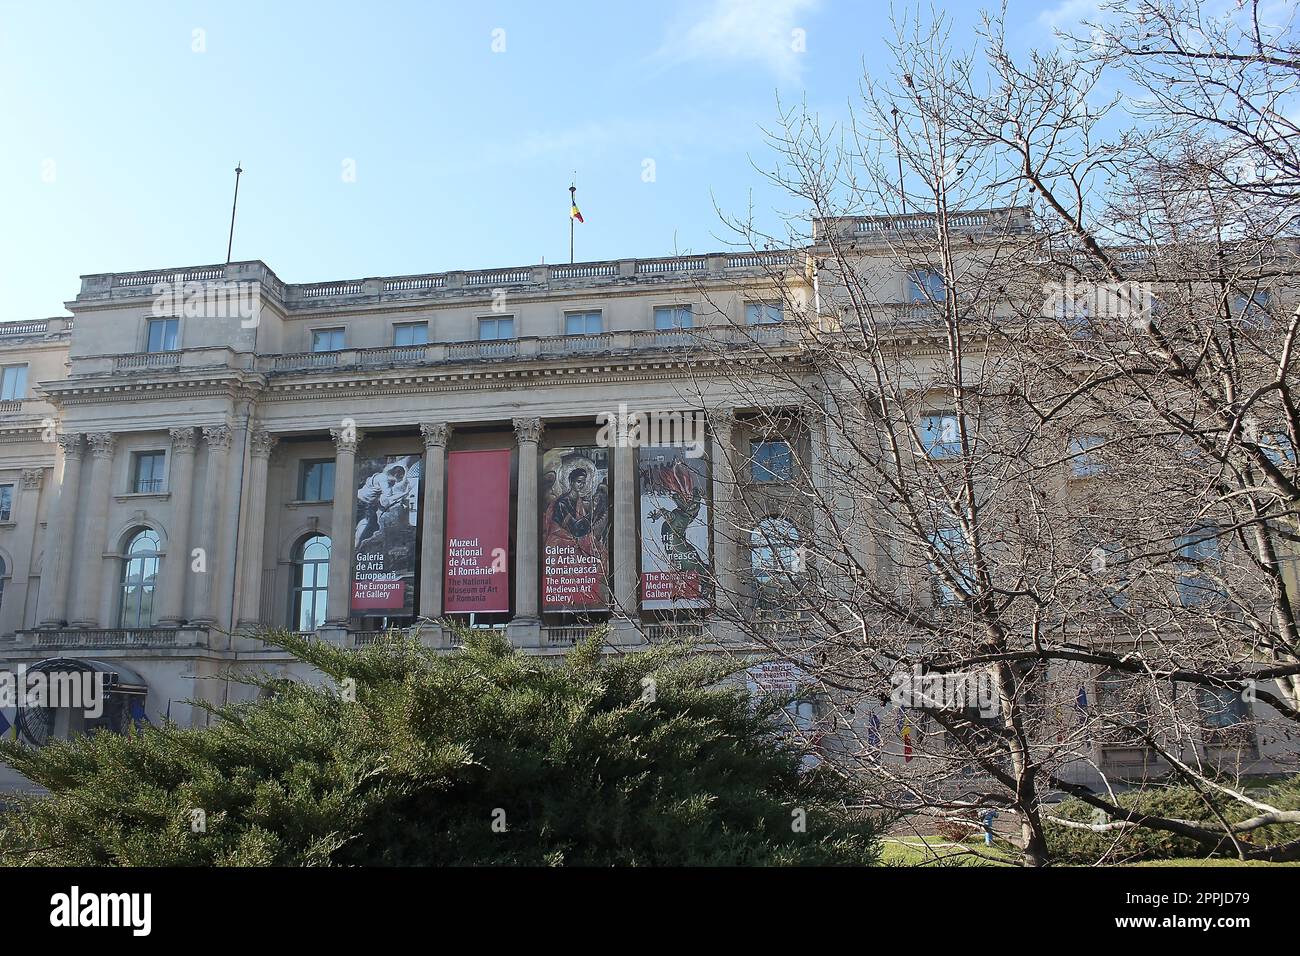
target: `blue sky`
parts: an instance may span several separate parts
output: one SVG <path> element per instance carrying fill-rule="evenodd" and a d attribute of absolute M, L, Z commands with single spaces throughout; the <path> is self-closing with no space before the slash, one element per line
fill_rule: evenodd
<path fill-rule="evenodd" d="M 857 90 L 863 67 L 884 65 L 888 8 L 867 0 L 666 0 L 656 3 L 419 3 L 350 2 L 76 3 L 0 1 L 0 90 L 5 148 L 0 151 L 0 321 L 61 315 L 82 274 L 223 262 L 235 162 L 244 164 L 233 258 L 265 260 L 286 281 L 298 282 L 558 261 L 568 258 L 567 188 L 575 169 L 585 224 L 577 226 L 578 260 L 722 249 L 727 238 L 713 205 L 741 213 L 751 200 L 765 220 L 796 209 L 754 170 L 773 158 L 759 128 L 776 116 L 777 96 L 838 118 Z M 1052 25 L 1090 11 L 1090 0 L 1010 2 L 1018 42 L 1050 44 Z M 954 40 L 974 24 L 978 6 L 953 3 Z"/>

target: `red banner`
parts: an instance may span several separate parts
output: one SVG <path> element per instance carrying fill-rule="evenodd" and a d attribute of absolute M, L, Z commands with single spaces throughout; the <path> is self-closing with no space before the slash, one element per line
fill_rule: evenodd
<path fill-rule="evenodd" d="M 447 498 L 444 572 L 444 608 L 447 613 L 475 613 L 508 612 L 510 607 L 508 550 L 509 536 L 511 450 L 499 450 L 450 452 L 447 465 Z"/>

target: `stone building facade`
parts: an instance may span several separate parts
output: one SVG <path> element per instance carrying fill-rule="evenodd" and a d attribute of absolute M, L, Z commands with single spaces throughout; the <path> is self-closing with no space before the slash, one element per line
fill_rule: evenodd
<path fill-rule="evenodd" d="M 255 638 L 259 628 L 305 629 L 346 646 L 362 646 L 387 627 L 413 628 L 432 647 L 452 650 L 456 637 L 438 623 L 445 618 L 505 629 L 513 643 L 538 654 L 559 654 L 595 625 L 608 624 L 611 644 L 632 648 L 674 633 L 724 646 L 735 636 L 705 602 L 646 600 L 643 464 L 636 446 L 601 436 L 626 411 L 700 417 L 695 435 L 710 474 L 704 503 L 714 516 L 726 515 L 737 489 L 781 496 L 776 473 L 783 444 L 815 462 L 824 451 L 815 429 L 794 417 L 779 436 L 752 426 L 753 391 L 736 392 L 734 374 L 710 376 L 710 363 L 740 360 L 755 345 L 776 362 L 799 349 L 780 313 L 784 302 L 817 315 L 822 309 L 814 249 L 619 260 L 303 284 L 285 283 L 262 261 L 85 276 L 67 317 L 0 325 L 0 667 L 80 668 L 114 675 L 119 709 L 101 719 L 112 727 L 132 718 L 200 726 L 208 717 L 188 700 L 223 704 L 255 693 L 228 676 L 241 671 L 314 679 L 300 664 Z M 600 607 L 565 611 L 547 603 L 551 493 L 561 485 L 553 463 L 575 450 L 600 449 L 608 548 Z M 486 473 L 468 473 L 453 504 L 451 464 L 474 452 L 497 453 L 505 481 L 485 510 L 501 512 L 500 603 L 473 615 L 447 599 L 450 522 L 489 494 Z M 392 613 L 357 612 L 360 545 L 395 530 L 376 505 L 419 472 L 403 513 L 413 531 L 399 558 L 405 575 Z M 702 544 L 721 588 L 739 594 L 754 559 L 746 539 L 732 540 L 716 519 Z M 910 309 L 907 273 L 883 254 L 872 265 L 885 305 Z M 698 349 L 702 334 L 735 349 Z M 972 214 L 964 226 L 977 238 L 981 219 Z"/>

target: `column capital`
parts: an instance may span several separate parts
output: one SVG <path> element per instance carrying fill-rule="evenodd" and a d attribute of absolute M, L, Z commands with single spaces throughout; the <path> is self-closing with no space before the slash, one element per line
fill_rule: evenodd
<path fill-rule="evenodd" d="M 194 452 L 196 445 L 196 435 L 194 429 L 191 425 L 190 427 L 172 428 L 168 430 L 173 454 L 185 454 Z"/>
<path fill-rule="evenodd" d="M 279 441 L 278 437 L 261 427 L 255 427 L 251 434 L 251 454 L 255 457 L 269 459 Z"/>
<path fill-rule="evenodd" d="M 714 409 L 708 413 L 708 423 L 711 430 L 715 435 L 728 436 L 736 424 L 737 416 L 734 407 Z"/>
<path fill-rule="evenodd" d="M 106 460 L 111 459 L 115 443 L 115 435 L 110 432 L 87 433 L 86 439 L 95 460 Z"/>
<path fill-rule="evenodd" d="M 517 440 L 520 444 L 527 443 L 535 444 L 540 442 L 544 427 L 541 418 L 515 418 L 512 422 Z"/>
<path fill-rule="evenodd" d="M 67 433 L 58 435 L 57 440 L 63 452 L 65 459 L 82 459 L 86 448 L 84 435 L 80 433 Z"/>
<path fill-rule="evenodd" d="M 445 447 L 453 430 L 453 426 L 446 423 L 422 423 L 420 428 L 426 448 Z"/>
<path fill-rule="evenodd" d="M 232 428 L 227 424 L 223 423 L 218 425 L 202 426 L 202 435 L 210 450 L 229 450 L 232 438 Z"/>
<path fill-rule="evenodd" d="M 356 453 L 363 437 L 361 431 L 353 427 L 345 428 L 331 428 L 330 433 L 335 445 L 337 452 L 347 452 Z"/>
<path fill-rule="evenodd" d="M 42 484 L 44 474 L 43 469 L 24 469 L 22 472 L 22 486 L 24 490 L 36 490 L 40 488 Z"/>

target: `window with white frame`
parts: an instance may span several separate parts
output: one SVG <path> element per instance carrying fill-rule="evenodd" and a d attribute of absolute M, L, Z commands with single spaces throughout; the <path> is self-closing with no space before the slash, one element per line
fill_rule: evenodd
<path fill-rule="evenodd" d="M 293 551 L 294 576 L 293 581 L 291 626 L 294 630 L 306 632 L 315 631 L 324 624 L 326 617 L 331 538 L 318 534 L 305 537 Z"/>
<path fill-rule="evenodd" d="M 149 319 L 147 325 L 147 332 L 146 351 L 152 353 L 174 351 L 178 348 L 179 319 L 174 317 Z"/>
<path fill-rule="evenodd" d="M 928 537 L 931 550 L 930 563 L 932 582 L 932 596 L 936 604 L 947 606 L 960 604 L 965 596 L 975 592 L 976 584 L 970 546 L 960 523 L 955 516 L 950 516 L 939 524 Z"/>
<path fill-rule="evenodd" d="M 654 312 L 655 329 L 659 331 L 668 331 L 680 329 L 689 329 L 693 327 L 693 307 L 689 305 L 680 305 L 676 306 L 665 306 L 655 307 Z"/>
<path fill-rule="evenodd" d="M 593 311 L 578 311 L 565 313 L 565 335 L 574 336 L 599 334 L 603 332 L 603 316 L 601 310 Z"/>
<path fill-rule="evenodd" d="M 394 325 L 394 346 L 419 346 L 428 344 L 428 322 L 419 322 L 417 323 L 402 323 Z"/>
<path fill-rule="evenodd" d="M 28 371 L 28 364 L 16 365 L 3 366 L 0 370 L 0 400 L 19 400 L 26 397 L 26 391 Z"/>
<path fill-rule="evenodd" d="M 942 273 L 934 269 L 920 269 L 909 273 L 907 279 L 907 302 L 912 303 L 941 302 L 946 299 L 946 288 Z"/>
<path fill-rule="evenodd" d="M 751 325 L 778 324 L 784 321 L 783 303 L 779 301 L 772 301 L 764 302 L 754 301 L 746 304 L 746 324 Z"/>
<path fill-rule="evenodd" d="M 329 328 L 327 329 L 317 329 L 312 331 L 312 352 L 325 352 L 338 351 L 344 349 L 344 328 Z"/>
<path fill-rule="evenodd" d="M 919 422 L 919 429 L 922 446 L 927 456 L 932 459 L 939 459 L 955 457 L 961 455 L 961 444 L 957 418 L 953 412 L 934 412 L 921 415 Z"/>
<path fill-rule="evenodd" d="M 123 555 L 120 590 L 121 598 L 119 617 L 119 627 L 132 629 L 153 627 L 153 620 L 155 585 L 161 558 L 160 540 L 156 532 L 146 528 L 138 530 L 130 539 Z"/>
<path fill-rule="evenodd" d="M 492 341 L 509 340 L 515 337 L 514 316 L 479 317 L 478 337 L 480 341 Z"/>
<path fill-rule="evenodd" d="M 1221 552 L 1218 527 L 1211 524 L 1199 524 L 1177 540 L 1177 551 L 1180 565 L 1177 580 L 1179 599 L 1183 607 L 1191 607 L 1213 601 L 1223 596 L 1223 588 L 1216 578 Z"/>
<path fill-rule="evenodd" d="M 1078 479 L 1092 477 L 1104 471 L 1104 464 L 1096 451 L 1105 441 L 1100 435 L 1083 435 L 1070 439 L 1068 446 L 1068 455 L 1072 477 Z"/>

